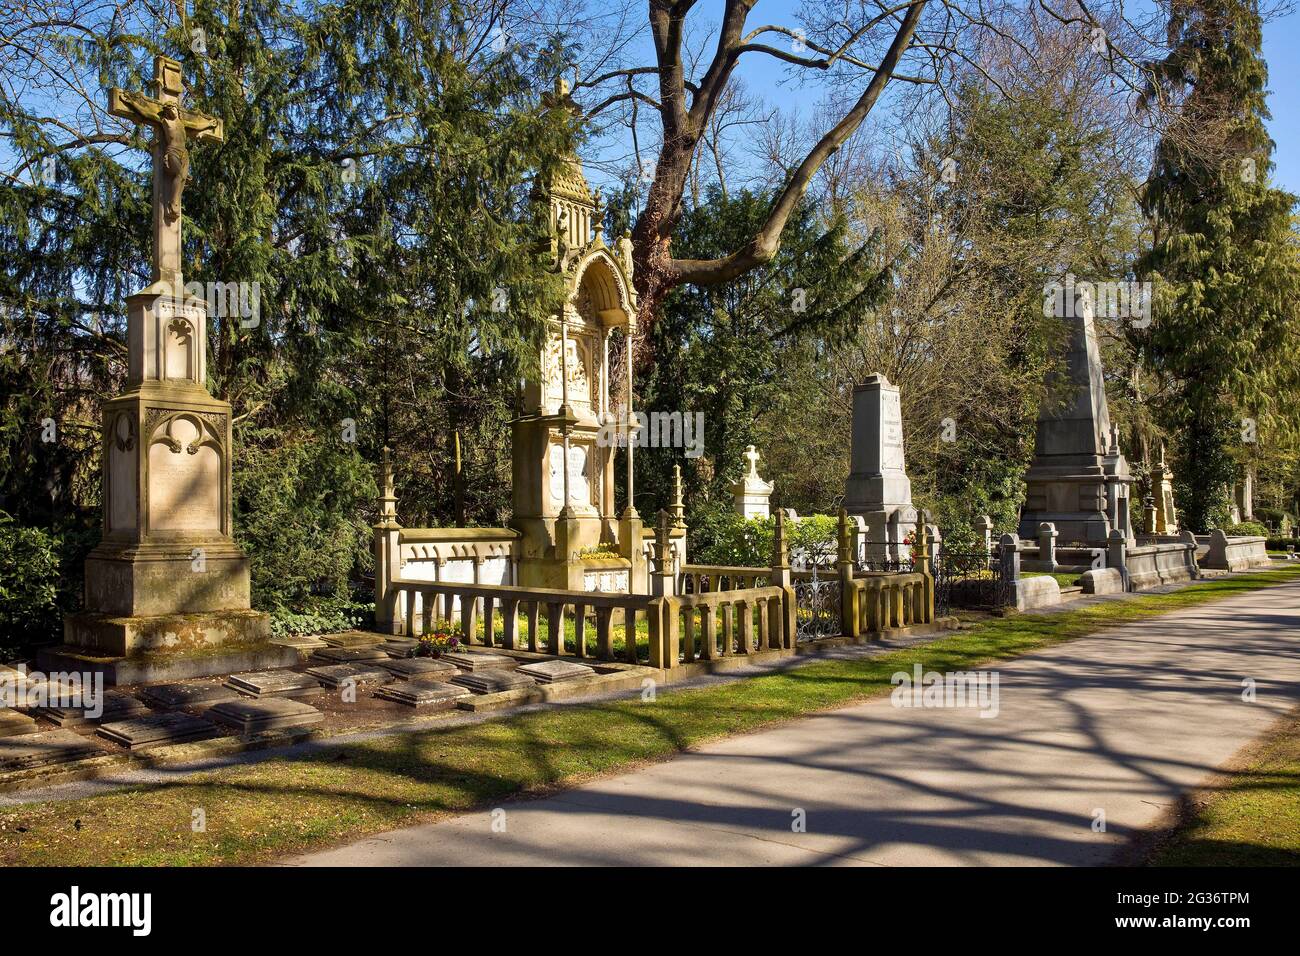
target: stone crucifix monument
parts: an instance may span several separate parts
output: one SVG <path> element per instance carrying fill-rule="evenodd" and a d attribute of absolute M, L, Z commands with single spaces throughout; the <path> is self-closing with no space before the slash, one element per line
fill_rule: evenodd
<path fill-rule="evenodd" d="M 874 374 L 853 389 L 851 472 L 846 483 L 843 506 L 848 515 L 862 517 L 866 536 L 864 556 L 873 561 L 903 561 L 910 559 L 910 546 L 904 543 L 915 533 L 917 514 L 912 504 L 910 480 L 906 475 L 900 395 L 899 388 L 890 384 L 883 374 Z"/>
<path fill-rule="evenodd" d="M 742 457 L 747 461 L 748 467 L 741 479 L 730 486 L 732 492 L 735 511 L 744 518 L 769 518 L 769 500 L 775 484 L 762 480 L 758 473 L 757 465 L 761 457 L 753 445 L 748 445 Z"/>
<path fill-rule="evenodd" d="M 184 677 L 256 667 L 291 665 L 296 659 L 292 649 L 269 645 L 269 616 L 250 610 L 249 562 L 231 538 L 231 405 L 212 396 L 206 388 L 206 303 L 185 296 L 181 273 L 181 199 L 189 166 L 189 144 L 221 142 L 222 121 L 182 109 L 180 63 L 161 55 L 155 58 L 154 97 L 111 89 L 110 112 L 152 128 L 154 241 L 151 285 L 127 299 L 129 360 L 126 392 L 103 403 L 103 537 L 85 564 L 85 611 L 65 618 L 65 646 L 46 654 L 50 663 L 103 670 L 112 683 Z"/>

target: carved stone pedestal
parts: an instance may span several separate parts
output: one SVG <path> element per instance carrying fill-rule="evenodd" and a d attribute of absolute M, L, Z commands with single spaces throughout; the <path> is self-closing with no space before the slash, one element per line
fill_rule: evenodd
<path fill-rule="evenodd" d="M 147 656 L 163 674 L 193 676 L 239 669 L 244 659 L 262 666 L 290 666 L 297 660 L 293 650 L 269 645 L 270 616 L 250 609 L 249 563 L 231 537 L 231 406 L 205 391 L 206 311 L 201 302 L 144 292 L 128 299 L 130 355 L 128 391 L 103 404 L 104 536 L 85 564 L 85 611 L 65 618 L 65 645 L 43 656 L 62 665 L 102 670 L 113 680 L 119 659 L 134 658 L 132 674 L 147 680 L 151 671 L 140 662 Z"/>

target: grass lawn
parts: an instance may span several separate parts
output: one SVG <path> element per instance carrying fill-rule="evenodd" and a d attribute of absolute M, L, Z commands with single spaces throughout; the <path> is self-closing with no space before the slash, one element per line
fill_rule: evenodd
<path fill-rule="evenodd" d="M 1300 709 L 1291 713 L 1269 736 L 1251 749 L 1238 766 L 1223 775 L 1216 784 L 1194 794 L 1184 807 L 1181 820 L 1167 839 L 1160 841 L 1150 856 L 1151 866 L 1300 866 Z"/>
<path fill-rule="evenodd" d="M 393 735 L 294 758 L 292 750 L 262 762 L 191 775 L 182 780 L 70 801 L 20 807 L 0 812 L 0 865 L 248 864 L 494 803 L 522 791 L 541 791 L 666 758 L 703 742 L 888 693 L 890 675 L 915 663 L 938 671 L 965 670 L 1126 623 L 1300 577 L 1299 566 L 1203 582 L 1172 593 L 1104 603 L 1053 614 L 1015 615 L 991 621 L 926 645 L 869 659 L 815 661 L 794 669 L 711 687 L 662 693 L 653 701 L 633 699 L 523 714 L 478 724 Z M 195 834 L 191 824 L 199 808 L 206 814 L 206 831 Z"/>

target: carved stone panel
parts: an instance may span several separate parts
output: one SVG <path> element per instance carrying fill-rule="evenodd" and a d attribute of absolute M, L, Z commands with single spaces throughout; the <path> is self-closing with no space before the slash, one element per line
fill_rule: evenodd
<path fill-rule="evenodd" d="M 196 414 L 181 414 L 163 421 L 152 434 L 148 452 L 148 520 L 151 531 L 183 531 L 222 532 L 223 495 L 223 450 L 210 425 Z"/>

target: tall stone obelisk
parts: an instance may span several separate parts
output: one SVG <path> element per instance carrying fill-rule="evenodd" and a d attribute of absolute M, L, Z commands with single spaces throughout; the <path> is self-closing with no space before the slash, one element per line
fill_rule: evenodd
<path fill-rule="evenodd" d="M 1054 523 L 1062 544 L 1106 546 L 1111 529 L 1119 529 L 1130 542 L 1134 538 L 1129 517 L 1130 470 L 1119 448 L 1118 429 L 1111 424 L 1091 298 L 1079 293 L 1066 320 L 1069 338 L 1064 368 L 1047 376 L 1047 394 L 1037 420 L 1035 454 L 1026 476 L 1027 496 L 1021 511 L 1018 533 L 1022 539 L 1037 539 L 1041 522 Z"/>
<path fill-rule="evenodd" d="M 65 618 L 65 647 L 46 655 L 65 665 L 78 656 L 94 658 L 112 681 L 122 682 L 223 672 L 253 663 L 262 666 L 294 663 L 292 650 L 268 645 L 269 616 L 251 610 L 248 561 L 231 537 L 231 406 L 211 396 L 206 387 L 207 308 L 203 300 L 186 297 L 181 274 L 181 198 L 189 168 L 188 144 L 222 141 L 222 122 L 181 108 L 181 64 L 162 55 L 155 59 L 155 96 L 149 97 L 116 89 L 110 90 L 110 113 L 153 128 L 153 283 L 128 298 L 128 375 L 126 392 L 103 403 L 103 537 L 85 564 L 85 611 Z"/>
<path fill-rule="evenodd" d="M 915 533 L 917 514 L 912 504 L 910 480 L 906 474 L 900 392 L 883 374 L 873 374 L 853 389 L 851 472 L 846 482 L 843 507 L 848 514 L 863 518 L 866 530 L 864 556 L 873 561 L 903 561 L 910 558 L 910 546 L 904 542 Z"/>

